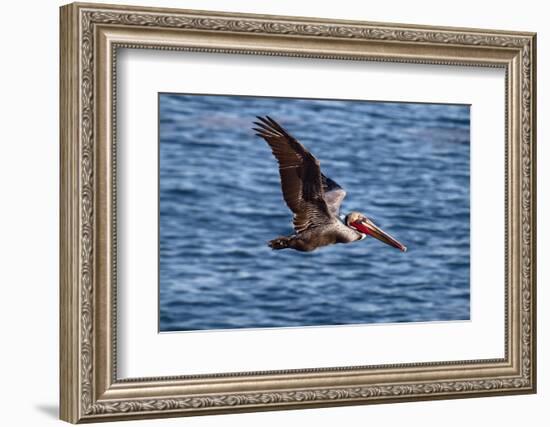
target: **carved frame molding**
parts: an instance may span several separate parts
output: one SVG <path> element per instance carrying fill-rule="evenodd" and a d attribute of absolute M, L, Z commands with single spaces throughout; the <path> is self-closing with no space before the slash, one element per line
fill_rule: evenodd
<path fill-rule="evenodd" d="M 535 34 L 525 33 L 282 17 L 115 6 L 77 3 L 61 7 L 61 297 L 61 419 L 75 422 L 338 405 L 534 392 L 536 383 L 535 332 L 535 196 Z M 504 67 L 507 73 L 506 168 L 506 356 L 503 360 L 482 360 L 371 367 L 354 367 L 165 378 L 146 378 L 127 381 L 116 379 L 116 144 L 116 51 L 121 47 L 290 56 L 339 59 Z M 194 387 L 202 384 L 200 394 Z M 265 378 L 272 379 L 266 387 Z"/>

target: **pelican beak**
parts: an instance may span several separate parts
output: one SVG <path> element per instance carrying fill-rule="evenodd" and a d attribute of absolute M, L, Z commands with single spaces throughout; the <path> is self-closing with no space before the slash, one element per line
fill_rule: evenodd
<path fill-rule="evenodd" d="M 372 222 L 363 220 L 360 220 L 350 224 L 359 231 L 367 235 L 374 237 L 382 242 L 399 249 L 404 252 L 408 249 L 405 246 L 390 235 L 381 229 Z"/>

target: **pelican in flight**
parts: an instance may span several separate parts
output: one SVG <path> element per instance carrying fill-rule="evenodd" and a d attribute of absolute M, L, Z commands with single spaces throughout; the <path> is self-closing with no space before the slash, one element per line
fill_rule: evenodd
<path fill-rule="evenodd" d="M 366 216 L 358 212 L 352 212 L 345 216 L 344 222 L 340 218 L 340 206 L 346 195 L 345 190 L 334 181 L 321 172 L 320 161 L 271 117 L 259 117 L 253 130 L 268 143 L 278 163 L 283 197 L 288 207 L 293 213 L 293 223 L 295 234 L 285 237 L 279 237 L 267 242 L 274 251 L 287 248 L 308 252 L 324 246 L 339 243 L 351 243 L 371 236 L 404 252 L 406 247 L 376 225 Z"/>

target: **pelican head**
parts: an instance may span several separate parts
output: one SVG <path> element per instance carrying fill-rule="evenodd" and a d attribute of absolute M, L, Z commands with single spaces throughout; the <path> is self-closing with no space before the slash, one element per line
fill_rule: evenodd
<path fill-rule="evenodd" d="M 405 246 L 390 235 L 377 226 L 368 218 L 359 212 L 354 211 L 346 215 L 344 223 L 349 227 L 357 231 L 366 236 L 371 236 L 389 245 L 399 249 L 404 252 L 408 249 Z"/>

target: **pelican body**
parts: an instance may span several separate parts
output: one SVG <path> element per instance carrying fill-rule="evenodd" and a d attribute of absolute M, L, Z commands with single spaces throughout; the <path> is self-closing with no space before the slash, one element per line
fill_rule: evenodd
<path fill-rule="evenodd" d="M 321 172 L 320 163 L 304 146 L 271 117 L 258 117 L 253 130 L 268 143 L 278 163 L 283 197 L 287 205 L 293 214 L 294 235 L 275 238 L 267 243 L 273 250 L 288 249 L 309 252 L 324 246 L 340 243 L 351 243 L 371 236 L 404 252 L 406 247 L 386 232 L 382 230 L 368 218 L 359 212 L 350 212 L 343 222 L 340 218 L 340 208 L 346 193 L 342 187 Z"/>

